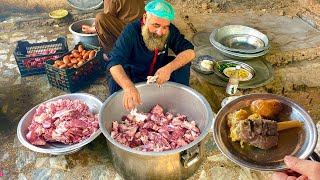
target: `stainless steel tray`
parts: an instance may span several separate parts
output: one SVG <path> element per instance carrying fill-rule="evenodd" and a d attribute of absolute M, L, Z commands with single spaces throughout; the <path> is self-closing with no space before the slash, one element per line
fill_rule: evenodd
<path fill-rule="evenodd" d="M 220 50 L 224 50 L 228 52 L 238 53 L 241 54 L 251 56 L 255 54 L 259 54 L 269 49 L 270 49 L 270 44 L 267 36 L 255 29 L 250 27 L 239 25 L 227 25 L 229 26 L 224 26 L 220 28 L 213 30 L 210 36 L 210 42 L 216 47 Z"/>
<path fill-rule="evenodd" d="M 210 37 L 211 32 L 199 32 L 195 33 L 191 39 L 192 44 L 197 47 L 204 46 L 202 45 L 207 45 L 211 44 L 209 37 Z"/>
<path fill-rule="evenodd" d="M 245 60 L 245 63 L 251 66 L 255 71 L 255 76 L 249 81 L 245 81 L 239 82 L 239 89 L 244 89 L 260 87 L 272 81 L 274 77 L 274 75 L 273 77 L 274 71 L 271 64 L 264 59 L 264 57 L 259 57 L 248 60 Z M 197 47 L 195 50 L 196 54 L 196 58 L 200 56 L 207 55 L 213 57 L 216 61 L 230 59 L 221 53 L 214 47 L 210 45 L 205 45 L 203 46 Z M 198 73 L 203 79 L 209 83 L 225 87 L 227 86 L 227 81 L 224 80 L 216 74 L 214 73 L 208 74 Z"/>

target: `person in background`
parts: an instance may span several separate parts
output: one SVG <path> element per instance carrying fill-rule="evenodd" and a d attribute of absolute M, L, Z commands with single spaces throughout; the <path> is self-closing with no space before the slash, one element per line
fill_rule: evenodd
<path fill-rule="evenodd" d="M 113 46 L 120 34 L 123 28 L 129 23 L 141 18 L 145 12 L 144 8 L 145 6 L 144 0 L 104 0 L 104 12 L 97 14 L 95 18 L 95 22 L 93 26 L 87 25 L 82 25 L 82 31 L 85 33 L 97 33 L 98 39 L 100 44 L 103 48 L 106 54 L 110 52 Z"/>
<path fill-rule="evenodd" d="M 195 57 L 194 47 L 180 32 L 171 22 L 174 18 L 174 11 L 172 5 L 163 0 L 153 0 L 145 6 L 146 13 L 144 14 L 142 19 L 138 20 L 127 25 L 122 32 L 115 44 L 113 49 L 110 53 L 110 58 L 106 66 L 111 75 L 108 78 L 108 84 L 110 95 L 122 88 L 124 90 L 123 101 L 123 105 L 128 111 L 141 103 L 140 95 L 134 84 L 139 82 L 146 81 L 147 76 L 153 76 L 157 78 L 156 82 L 159 86 L 169 80 L 189 86 L 191 60 Z M 176 57 L 172 56 L 168 56 L 168 47 L 176 54 Z"/>
<path fill-rule="evenodd" d="M 294 179 L 301 180 L 320 180 L 320 163 L 315 161 L 300 159 L 295 157 L 289 156 L 284 157 L 284 161 L 287 166 L 290 170 L 286 172 L 277 172 L 273 173 L 272 178 L 272 180 L 296 180 Z"/>

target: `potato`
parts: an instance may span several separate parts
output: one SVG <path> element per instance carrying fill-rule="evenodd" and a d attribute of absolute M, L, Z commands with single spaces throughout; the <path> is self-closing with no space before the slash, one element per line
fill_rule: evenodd
<path fill-rule="evenodd" d="M 83 56 L 88 52 L 85 50 L 83 50 L 81 53 L 82 57 Z"/>
<path fill-rule="evenodd" d="M 79 45 L 78 48 L 78 52 L 81 53 L 84 49 L 83 45 Z"/>
<path fill-rule="evenodd" d="M 73 67 L 74 63 L 68 63 L 67 66 L 69 67 Z"/>
<path fill-rule="evenodd" d="M 89 57 L 89 55 L 91 51 L 87 51 L 83 57 L 83 59 L 87 60 Z"/>
<path fill-rule="evenodd" d="M 92 59 L 95 55 L 96 52 L 93 50 L 91 52 L 90 50 L 89 58 L 87 59 Z"/>
<path fill-rule="evenodd" d="M 54 67 L 58 68 L 60 66 L 57 64 L 53 64 Z"/>
<path fill-rule="evenodd" d="M 72 49 L 72 54 L 77 53 L 79 53 L 79 51 L 75 49 L 73 51 Z"/>
<path fill-rule="evenodd" d="M 80 67 L 80 66 L 84 64 L 84 61 L 79 61 L 77 65 Z"/>
<path fill-rule="evenodd" d="M 258 99 L 258 100 L 253 101 L 250 106 L 250 108 L 253 112 L 258 114 L 266 118 L 272 119 L 273 118 L 279 114 L 282 110 L 283 108 L 282 103 L 275 99 L 266 100 L 262 99 Z"/>
<path fill-rule="evenodd" d="M 67 65 L 65 64 L 63 64 L 58 67 L 60 68 L 67 68 Z"/>
<path fill-rule="evenodd" d="M 78 67 L 76 63 L 75 65 L 74 63 L 73 68 L 77 68 Z"/>
<path fill-rule="evenodd" d="M 68 55 L 63 57 L 63 62 L 66 64 L 70 63 L 70 57 Z"/>
<path fill-rule="evenodd" d="M 76 59 L 77 58 L 81 55 L 77 52 L 74 52 L 73 55 Z"/>
<path fill-rule="evenodd" d="M 57 64 L 59 66 L 65 63 L 62 62 L 64 61 L 58 60 L 54 63 Z"/>
<path fill-rule="evenodd" d="M 71 60 L 71 63 L 77 64 L 78 62 L 78 60 L 74 58 L 74 59 Z"/>

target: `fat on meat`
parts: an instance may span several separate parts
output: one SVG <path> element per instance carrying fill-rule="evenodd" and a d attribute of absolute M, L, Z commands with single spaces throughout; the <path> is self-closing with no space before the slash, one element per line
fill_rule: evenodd
<path fill-rule="evenodd" d="M 80 142 L 88 138 L 95 132 L 99 129 L 98 118 L 98 114 L 92 114 L 89 110 L 88 105 L 84 102 L 80 100 L 60 99 L 53 102 L 46 103 L 42 103 L 36 110 L 31 123 L 28 128 L 28 132 L 26 135 L 27 140 L 31 143 L 35 145 L 44 145 L 48 142 L 60 142 L 66 144 L 75 144 Z"/>
<path fill-rule="evenodd" d="M 158 152 L 170 150 L 178 148 L 186 145 L 190 143 L 196 139 L 201 133 L 199 129 L 196 125 L 195 121 L 189 121 L 185 115 L 179 114 L 174 115 L 173 113 L 169 112 L 164 112 L 163 108 L 159 105 L 154 106 L 149 113 L 137 112 L 136 108 L 126 116 L 122 116 L 122 121 L 113 121 L 112 126 L 111 137 L 120 143 L 134 149 L 144 151 L 153 151 Z"/>

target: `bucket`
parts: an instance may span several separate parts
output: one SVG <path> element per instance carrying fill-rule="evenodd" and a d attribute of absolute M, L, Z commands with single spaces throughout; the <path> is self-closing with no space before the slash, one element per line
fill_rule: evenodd
<path fill-rule="evenodd" d="M 81 41 L 82 43 L 89 44 L 95 46 L 100 47 L 100 46 L 96 32 L 95 34 L 88 34 L 82 33 L 82 25 L 91 25 L 95 22 L 95 18 L 89 18 L 87 19 L 86 19 L 75 22 L 69 26 L 69 31 L 72 33 L 73 37 L 73 45 L 77 44 Z"/>

